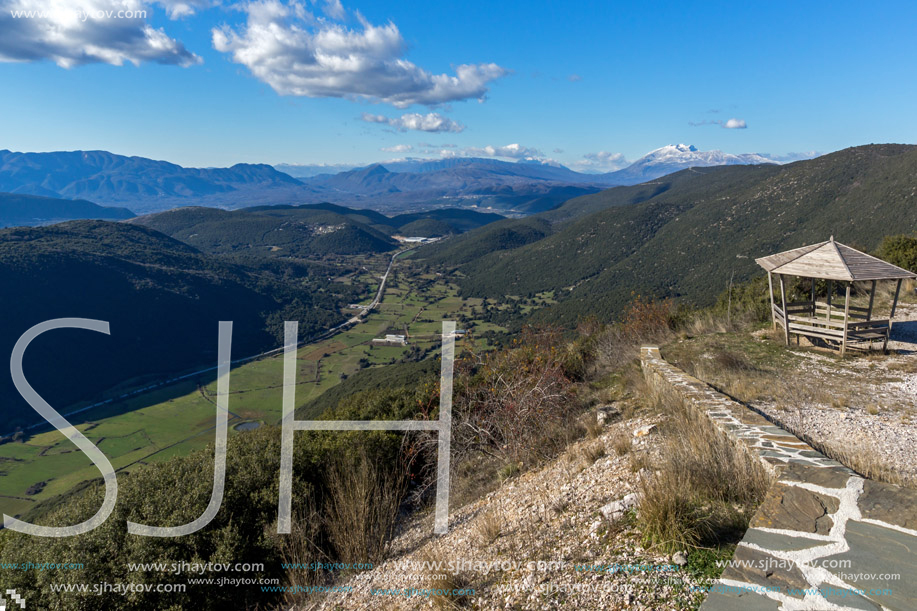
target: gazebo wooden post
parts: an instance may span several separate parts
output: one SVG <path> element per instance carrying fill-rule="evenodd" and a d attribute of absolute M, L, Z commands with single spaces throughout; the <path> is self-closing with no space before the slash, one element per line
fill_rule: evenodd
<path fill-rule="evenodd" d="M 897 302 L 899 297 L 900 289 L 902 285 L 902 279 L 898 279 L 897 282 L 896 289 L 893 301 L 889 322 L 891 327 L 891 320 L 894 316 L 896 310 Z"/>
<path fill-rule="evenodd" d="M 769 293 L 771 308 L 773 330 L 776 330 L 777 325 L 775 308 L 773 287 L 772 280 L 772 276 L 771 272 L 768 272 L 768 279 Z"/>
<path fill-rule="evenodd" d="M 828 279 L 827 300 L 827 321 L 831 319 L 832 296 L 833 290 L 833 281 Z"/>
<path fill-rule="evenodd" d="M 871 284 L 870 295 L 869 303 L 868 308 L 866 320 L 869 321 L 871 320 L 872 310 L 873 310 L 874 298 L 877 280 L 873 280 Z"/>
<path fill-rule="evenodd" d="M 783 320 L 785 340 L 785 344 L 789 346 L 789 326 L 787 306 L 786 293 L 784 279 L 782 274 L 778 274 L 780 285 L 783 313 Z"/>
<path fill-rule="evenodd" d="M 816 308 L 815 302 L 816 300 L 816 279 L 813 277 L 811 280 L 811 287 L 812 317 L 815 318 Z"/>
<path fill-rule="evenodd" d="M 843 358 L 845 354 L 847 341 L 849 318 L 849 308 L 851 287 L 851 283 L 848 282 L 846 288 L 845 303 L 844 318 L 843 335 L 840 355 Z"/>

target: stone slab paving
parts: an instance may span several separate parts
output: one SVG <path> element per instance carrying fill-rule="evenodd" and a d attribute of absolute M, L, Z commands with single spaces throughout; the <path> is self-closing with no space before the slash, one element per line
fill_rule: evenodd
<path fill-rule="evenodd" d="M 755 412 L 663 360 L 656 346 L 648 346 L 641 349 L 641 362 L 646 379 L 656 388 L 673 391 L 710 418 L 717 427 L 760 459 L 777 480 L 752 519 L 749 530 L 739 544 L 731 564 L 724 572 L 702 606 L 702 611 L 744 610 L 771 610 L 794 611 L 851 609 L 909 611 L 917 610 L 917 491 L 864 479 Z"/>

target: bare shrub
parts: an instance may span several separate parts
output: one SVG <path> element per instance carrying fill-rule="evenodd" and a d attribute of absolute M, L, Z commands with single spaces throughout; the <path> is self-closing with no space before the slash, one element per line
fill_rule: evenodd
<path fill-rule="evenodd" d="M 638 294 L 626 309 L 622 317 L 622 331 L 625 337 L 635 344 L 650 342 L 659 342 L 671 337 L 673 328 L 674 303 L 670 300 L 658 300 L 642 297 Z"/>
<path fill-rule="evenodd" d="M 563 342 L 557 329 L 527 329 L 515 341 L 513 349 L 474 355 L 457 363 L 459 378 L 454 399 L 453 419 L 453 452 L 459 456 L 476 451 L 496 457 L 507 463 L 530 462 L 547 458 L 555 454 L 583 432 L 578 420 L 569 418 L 574 395 L 573 381 L 564 373 L 563 351 L 558 348 Z"/>
<path fill-rule="evenodd" d="M 391 536 L 399 507 L 405 488 L 404 472 L 399 464 L 388 468 L 378 464 L 364 452 L 340 457 L 329 466 L 327 474 L 328 495 L 324 508 L 324 520 L 328 536 L 335 549 L 337 557 L 346 562 L 377 561 L 383 557 L 386 546 Z"/>
<path fill-rule="evenodd" d="M 307 508 L 296 512 L 293 520 L 290 534 L 280 537 L 280 550 L 283 561 L 289 568 L 285 569 L 284 580 L 287 586 L 307 586 L 320 585 L 325 581 L 322 571 L 314 571 L 307 568 L 314 563 L 326 561 L 328 557 L 319 546 L 322 522 L 321 515 L 313 507 L 310 498 Z M 287 592 L 283 599 L 285 608 L 302 602 L 303 594 Z"/>

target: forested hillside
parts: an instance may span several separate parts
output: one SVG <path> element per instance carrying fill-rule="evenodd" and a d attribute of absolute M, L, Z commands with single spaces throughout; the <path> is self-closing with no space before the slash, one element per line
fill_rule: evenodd
<path fill-rule="evenodd" d="M 471 247 L 497 225 L 470 232 L 451 245 L 449 241 L 421 250 L 417 256 L 438 264 L 459 265 L 463 294 L 496 298 L 507 294 L 526 295 L 553 289 L 559 302 L 536 316 L 573 323 L 580 316 L 614 317 L 634 293 L 683 298 L 694 304 L 710 304 L 726 287 L 733 273 L 737 282 L 761 273 L 753 258 L 835 236 L 837 240 L 865 250 L 874 250 L 884 236 L 917 228 L 917 147 L 904 145 L 868 145 L 785 166 L 725 167 L 687 170 L 637 187 L 620 187 L 569 201 L 558 210 L 523 221 L 508 221 L 505 229 L 512 232 L 537 219 L 552 221 L 555 233 L 515 248 L 478 248 L 473 259 L 458 253 L 450 262 L 444 255 L 461 243 Z"/>
<path fill-rule="evenodd" d="M 137 225 L 96 221 L 75 221 L 42 228 L 0 229 L 0 310 L 5 318 L 0 333 L 0 350 L 9 355 L 16 340 L 33 325 L 55 318 L 79 317 L 109 321 L 111 336 L 79 330 L 59 330 L 42 335 L 31 344 L 25 356 L 25 374 L 34 388 L 53 405 L 61 408 L 75 401 L 92 398 L 104 390 L 139 376 L 157 376 L 200 365 L 215 365 L 218 321 L 234 321 L 233 357 L 246 356 L 281 344 L 282 320 L 299 320 L 301 333 L 307 334 L 341 319 L 337 307 L 354 297 L 355 287 L 329 282 L 325 268 L 290 263 L 279 269 L 267 262 L 261 267 L 247 267 L 208 255 L 165 235 Z M 0 377 L 5 432 L 40 419 L 13 388 L 8 367 Z"/>

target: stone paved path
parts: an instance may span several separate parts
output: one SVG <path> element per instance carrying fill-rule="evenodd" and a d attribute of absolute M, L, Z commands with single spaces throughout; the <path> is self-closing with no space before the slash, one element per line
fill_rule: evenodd
<path fill-rule="evenodd" d="M 644 347 L 640 353 L 644 374 L 650 382 L 675 391 L 704 413 L 725 433 L 748 447 L 777 478 L 752 520 L 749 529 L 736 550 L 732 565 L 725 570 L 702 606 L 702 611 L 767 610 L 797 611 L 849 609 L 911 611 L 917 609 L 917 491 L 864 479 L 753 411 L 666 362 L 655 347 Z"/>

